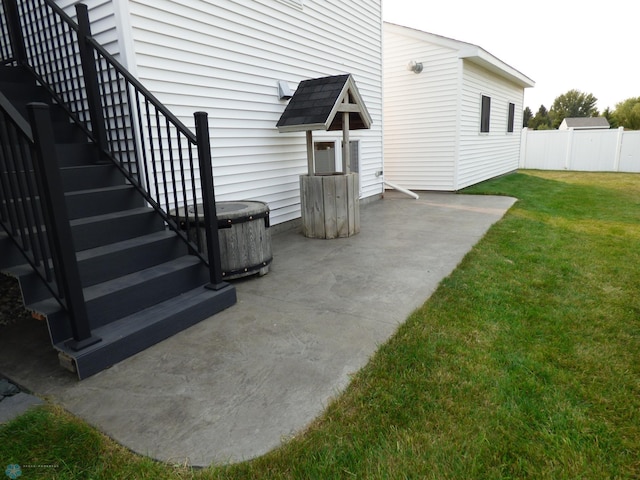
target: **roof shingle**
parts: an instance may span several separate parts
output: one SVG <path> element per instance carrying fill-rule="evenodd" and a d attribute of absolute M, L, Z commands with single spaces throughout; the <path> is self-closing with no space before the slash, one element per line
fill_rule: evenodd
<path fill-rule="evenodd" d="M 360 112 L 349 112 L 349 126 L 351 130 L 357 129 L 370 128 L 371 120 L 353 79 L 350 74 L 338 75 L 306 80 L 301 82 L 288 104 L 276 125 L 281 132 L 317 130 L 342 130 L 342 115 L 336 115 L 340 104 L 346 98 L 353 99 L 354 103 L 360 107 Z"/>

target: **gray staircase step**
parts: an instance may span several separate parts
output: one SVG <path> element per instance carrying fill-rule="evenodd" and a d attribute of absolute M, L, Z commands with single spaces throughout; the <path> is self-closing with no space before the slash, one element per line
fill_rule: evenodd
<path fill-rule="evenodd" d="M 52 115 L 54 135 L 55 141 L 61 143 L 84 143 L 88 142 L 87 134 L 79 127 L 73 123 L 66 117 L 64 117 L 58 120 L 55 115 Z"/>
<path fill-rule="evenodd" d="M 47 91 L 37 86 L 33 80 L 31 82 L 25 83 L 6 81 L 0 82 L 0 91 L 8 98 L 9 98 L 16 108 L 20 110 L 30 102 L 46 102 L 50 101 L 50 97 Z"/>
<path fill-rule="evenodd" d="M 0 82 L 14 83 L 18 83 L 23 84 L 30 82 L 34 82 L 33 75 L 27 69 L 23 67 L 9 66 L 2 66 L 0 69 Z"/>
<path fill-rule="evenodd" d="M 195 324 L 212 316 L 236 303 L 235 287 L 228 285 L 223 289 L 216 291 L 200 286 L 191 290 L 94 330 L 93 334 L 101 339 L 101 341 L 83 350 L 76 352 L 68 348 L 63 341 L 56 343 L 55 347 L 73 360 L 79 379 L 86 378 L 163 340 Z"/>
<path fill-rule="evenodd" d="M 114 165 L 106 164 L 100 164 L 98 165 L 84 165 L 61 168 L 61 173 L 64 191 L 68 192 L 99 188 L 119 185 L 123 185 L 125 181 L 121 173 Z"/>
<path fill-rule="evenodd" d="M 125 178 L 114 164 L 90 164 L 88 165 L 79 165 L 64 167 L 60 169 L 63 188 L 65 192 L 88 190 L 123 185 L 125 184 Z M 22 170 L 19 176 L 13 171 L 4 173 L 7 182 L 11 182 L 14 186 L 19 180 L 24 186 L 24 174 Z M 29 170 L 33 182 L 35 185 L 35 177 L 33 177 L 33 170 Z"/>
<path fill-rule="evenodd" d="M 207 282 L 208 272 L 198 257 L 186 255 L 176 259 L 105 282 L 84 289 L 84 296 L 92 328 L 96 328 L 175 296 L 185 291 Z"/>
<path fill-rule="evenodd" d="M 58 105 L 52 103 L 49 93 L 41 87 L 37 86 L 31 75 L 28 72 L 16 73 L 14 77 L 8 74 L 6 68 L 0 68 L 0 90 L 11 102 L 19 113 L 21 113 L 26 120 L 28 117 L 27 103 L 38 102 L 47 103 L 50 107 L 50 112 L 54 130 L 54 138 L 61 143 L 87 142 L 88 140 L 86 133 L 71 121 L 64 109 Z"/>
<path fill-rule="evenodd" d="M 187 254 L 188 248 L 176 233 L 168 231 L 162 216 L 149 207 L 140 193 L 129 184 L 115 165 L 101 163 L 101 154 L 82 129 L 70 120 L 65 110 L 55 103 L 44 88 L 38 86 L 32 74 L 24 68 L 0 66 L 0 90 L 26 119 L 28 103 L 39 101 L 49 104 L 55 140 L 55 153 L 60 167 L 73 240 L 89 321 L 94 335 L 103 338 L 100 342 L 77 352 L 67 347 L 66 341 L 72 337 L 69 313 L 63 306 L 65 299 L 57 300 L 51 291 L 56 291 L 55 279 L 48 284 L 25 259 L 8 234 L 0 232 L 0 268 L 19 280 L 27 309 L 43 316 L 47 319 L 52 344 L 76 366 L 79 378 L 85 378 L 138 352 L 236 303 L 236 289 L 228 284 L 216 291 L 205 288 L 209 278 L 208 268 L 198 257 Z M 0 208 L 24 206 L 19 202 L 5 202 L 3 198 Z"/>
<path fill-rule="evenodd" d="M 68 216 L 70 220 L 86 217 L 90 217 L 142 207 L 144 204 L 144 200 L 133 186 L 129 185 L 114 186 L 85 190 L 79 190 L 65 194 L 65 198 L 68 211 Z"/>
<path fill-rule="evenodd" d="M 115 243 L 79 252 L 77 256 L 82 285 L 86 287 L 103 282 L 174 259 L 186 253 L 186 248 L 183 242 L 172 232 L 168 230 L 164 230 L 152 234 L 141 236 Z"/>
<path fill-rule="evenodd" d="M 91 143 L 64 143 L 60 144 L 56 144 L 56 155 L 60 168 L 72 166 L 91 165 L 100 163 L 99 160 L 99 155 L 97 147 Z"/>
<path fill-rule="evenodd" d="M 87 287 L 104 282 L 175 259 L 186 254 L 186 247 L 172 231 L 164 230 L 159 232 L 79 252 L 77 255 L 78 265 L 82 286 Z M 0 247 L 4 247 L 9 261 L 3 256 L 3 264 L 0 268 L 2 272 L 9 274 L 18 279 L 21 285 L 26 304 L 33 304 L 51 297 L 51 292 L 41 278 L 30 265 L 26 263 L 24 258 L 8 237 L 0 235 Z M 7 240 L 12 244 L 4 246 Z"/>
<path fill-rule="evenodd" d="M 104 196 L 101 192 L 90 195 L 76 195 L 75 199 L 84 199 L 85 203 L 67 200 L 73 239 L 76 252 L 164 230 L 163 220 L 150 208 L 134 205 L 143 203 L 143 201 L 133 193 L 133 187 L 127 186 L 122 186 L 122 192 L 116 191 Z M 111 204 L 101 200 L 114 198 L 118 201 Z M 39 208 L 39 204 L 35 204 L 37 214 L 42 218 Z M 47 231 L 43 225 L 41 229 L 45 236 Z M 127 208 L 127 201 L 131 203 L 133 208 Z M 96 213 L 90 216 L 82 216 L 90 213 Z M 117 198 L 120 194 L 123 198 Z M 21 208 L 19 202 L 17 207 Z"/>
<path fill-rule="evenodd" d="M 164 230 L 163 220 L 150 208 L 142 207 L 135 209 L 73 220 L 70 222 L 76 251 L 80 251 L 121 241 L 159 231 Z"/>
<path fill-rule="evenodd" d="M 83 289 L 86 306 L 92 331 L 104 327 L 125 317 L 130 317 L 141 311 L 162 303 L 166 303 L 174 299 L 179 302 L 183 294 L 207 283 L 207 269 L 192 256 L 186 256 L 161 265 L 127 275 Z M 36 301 L 25 299 L 26 308 L 30 311 L 36 312 L 47 318 L 52 343 L 57 343 L 71 337 L 71 332 L 68 314 L 50 294 Z M 21 288 L 31 288 L 21 279 Z"/>

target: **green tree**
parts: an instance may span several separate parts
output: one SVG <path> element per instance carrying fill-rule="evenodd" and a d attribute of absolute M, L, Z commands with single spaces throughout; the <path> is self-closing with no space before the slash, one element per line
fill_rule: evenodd
<path fill-rule="evenodd" d="M 617 104 L 615 109 L 613 115 L 618 125 L 630 130 L 640 130 L 640 97 L 633 98 L 633 97 Z"/>
<path fill-rule="evenodd" d="M 530 119 L 533 117 L 533 114 L 530 108 L 528 106 L 524 109 L 523 114 L 523 127 L 527 127 Z"/>
<path fill-rule="evenodd" d="M 609 123 L 611 128 L 616 129 L 614 128 L 618 128 L 619 125 L 613 111 L 612 113 L 608 106 L 602 113 L 602 116 L 607 119 Z"/>
<path fill-rule="evenodd" d="M 552 128 L 558 128 L 564 118 L 583 117 L 591 117 L 598 116 L 598 111 L 596 107 L 597 98 L 591 94 L 587 94 L 575 89 L 572 89 L 556 98 L 550 110 L 551 124 Z"/>
<path fill-rule="evenodd" d="M 541 105 L 535 116 L 532 117 L 527 124 L 528 128 L 536 130 L 545 130 L 551 128 L 551 120 L 548 111 L 544 105 Z"/>

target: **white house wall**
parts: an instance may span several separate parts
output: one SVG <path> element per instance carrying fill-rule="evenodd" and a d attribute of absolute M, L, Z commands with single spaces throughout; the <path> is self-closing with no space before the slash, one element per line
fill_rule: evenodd
<path fill-rule="evenodd" d="M 518 168 L 524 85 L 533 86 L 532 81 L 475 45 L 397 25 L 384 23 L 384 110 L 385 176 L 387 180 L 409 189 L 454 191 Z M 490 132 L 480 132 L 482 94 L 491 97 Z M 508 132 L 508 103 L 514 103 L 514 132 Z M 422 73 L 414 73 L 406 68 L 411 60 L 423 64 Z"/>
<path fill-rule="evenodd" d="M 384 52 L 384 122 L 385 178 L 406 188 L 421 190 L 454 190 L 454 182 L 458 89 L 459 62 L 456 51 L 449 47 L 426 42 L 417 32 L 385 23 Z M 423 63 L 423 72 L 418 74 L 408 70 L 408 63 L 412 60 Z"/>
<path fill-rule="evenodd" d="M 108 52 L 117 57 L 123 45 L 119 42 L 118 31 L 116 27 L 116 19 L 113 0 L 83 0 L 81 3 L 87 5 L 88 12 L 91 23 L 92 34 L 97 40 Z M 75 4 L 79 3 L 77 0 L 56 0 L 56 4 L 64 10 L 67 15 L 76 20 Z"/>
<path fill-rule="evenodd" d="M 373 120 L 372 130 L 351 131 L 351 140 L 360 140 L 361 195 L 366 197 L 382 193 L 382 183 L 376 172 L 382 170 L 381 6 L 379 1 L 367 0 L 350 1 L 306 0 L 299 2 L 287 0 L 206 0 L 195 2 L 164 0 L 128 0 L 133 47 L 134 68 L 141 82 L 164 103 L 186 125 L 192 128 L 194 111 L 206 111 L 209 116 L 216 195 L 218 200 L 254 199 L 267 202 L 270 206 L 272 223 L 277 224 L 300 216 L 299 175 L 306 173 L 306 146 L 304 133 L 279 134 L 275 126 L 286 105 L 277 95 L 277 80 L 287 80 L 293 91 L 303 79 L 345 73 L 352 73 Z M 341 139 L 341 133 L 314 133 L 314 139 Z"/>
<path fill-rule="evenodd" d="M 520 146 L 520 134 L 522 123 L 523 97 L 524 93 L 523 88 L 467 60 L 463 60 L 463 72 L 459 151 L 456 190 L 517 169 L 519 164 Z M 481 101 L 482 95 L 489 96 L 491 100 L 490 117 L 490 128 L 488 133 L 480 133 Z M 515 104 L 514 131 L 508 133 L 508 103 Z"/>

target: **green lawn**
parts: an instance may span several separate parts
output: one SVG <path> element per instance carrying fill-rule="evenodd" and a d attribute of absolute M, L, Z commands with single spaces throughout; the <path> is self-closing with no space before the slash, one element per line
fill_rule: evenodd
<path fill-rule="evenodd" d="M 51 464 L 57 468 L 23 470 L 23 478 L 256 478 L 564 479 L 640 478 L 640 175 L 524 171 L 468 188 L 467 193 L 511 195 L 520 201 L 497 223 L 420 309 L 413 313 L 392 339 L 380 349 L 367 366 L 354 377 L 351 385 L 305 433 L 264 457 L 243 464 L 199 470 L 160 464 L 135 456 L 55 406 L 35 410 L 0 429 L 0 467 L 9 464 Z"/>

